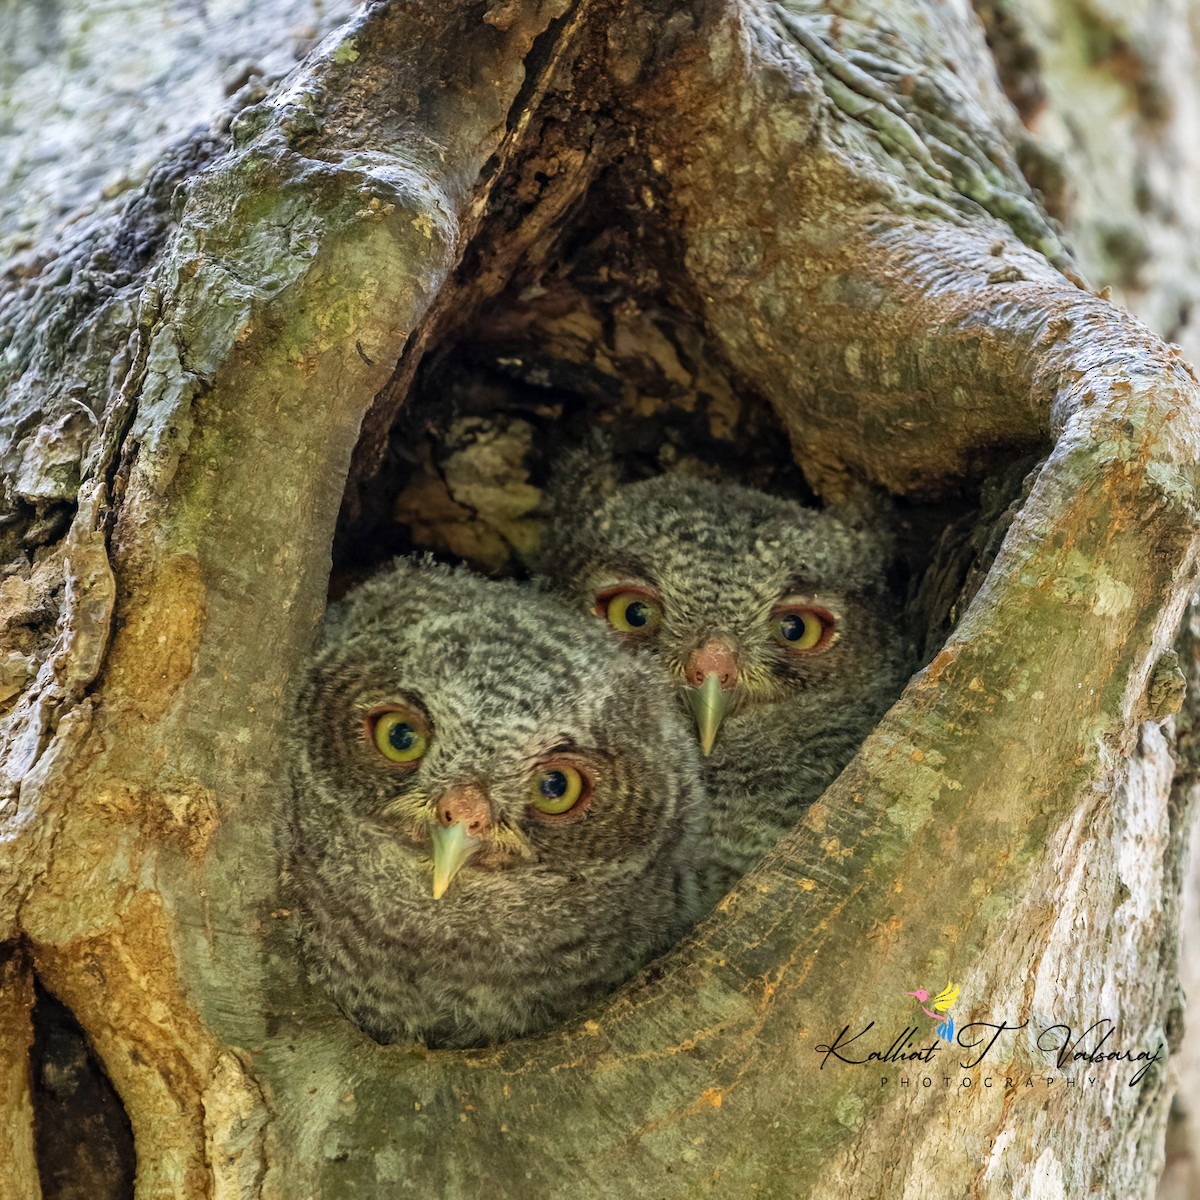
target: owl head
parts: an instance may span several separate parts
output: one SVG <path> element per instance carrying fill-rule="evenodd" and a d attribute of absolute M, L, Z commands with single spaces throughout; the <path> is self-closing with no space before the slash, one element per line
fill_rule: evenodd
<path fill-rule="evenodd" d="M 740 712 L 806 696 L 817 702 L 823 693 L 862 689 L 894 659 L 892 645 L 902 635 L 888 624 L 886 594 L 887 543 L 878 533 L 854 527 L 831 514 L 743 487 L 673 476 L 619 486 L 595 507 L 559 524 L 545 555 L 545 568 L 555 587 L 597 618 L 630 650 L 656 658 L 675 682 L 694 716 L 704 753 L 711 751 L 723 721 Z"/>
<path fill-rule="evenodd" d="M 404 561 L 355 591 L 329 620 L 327 635 L 300 693 L 293 745 L 294 792 L 288 872 L 305 911 L 309 958 L 347 1012 L 382 1040 L 413 1034 L 450 1046 L 485 1041 L 540 1027 L 624 978 L 681 932 L 695 915 L 702 796 L 693 744 L 664 684 L 650 665 L 617 652 L 607 635 L 532 586 L 491 581 L 426 561 Z"/>

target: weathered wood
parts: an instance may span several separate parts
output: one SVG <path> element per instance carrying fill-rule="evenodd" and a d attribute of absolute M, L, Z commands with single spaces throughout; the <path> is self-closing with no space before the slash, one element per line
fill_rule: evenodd
<path fill-rule="evenodd" d="M 33 1136 L 33 1107 L 30 1087 L 29 1055 L 32 1038 L 30 1012 L 33 1002 L 32 977 L 25 956 L 14 947 L 7 947 L 0 962 L 0 1086 L 0 1109 L 6 1116 L 0 1128 L 0 1185 L 5 1195 L 17 1200 L 36 1200 L 40 1197 Z"/>
<path fill-rule="evenodd" d="M 373 6 L 307 61 L 284 91 L 236 118 L 230 143 L 207 143 L 172 206 L 163 182 L 111 224 L 83 231 L 72 253 L 99 273 L 92 293 L 46 268 L 9 292 L 10 403 L 31 419 L 75 360 L 100 426 L 80 439 L 79 481 L 42 498 L 11 489 L 11 542 L 44 540 L 55 505 L 71 530 L 48 568 L 66 582 L 28 644 L 46 652 L 8 714 L 0 917 L 87 1031 L 126 1105 L 138 1144 L 138 1196 L 561 1195 L 565 1180 L 584 1195 L 1025 1195 L 1043 1177 L 1068 1194 L 1141 1194 L 1159 1162 L 1170 1084 L 1158 1069 L 1134 1090 L 1111 1064 L 1073 1099 L 982 1086 L 968 1117 L 952 1089 L 915 1096 L 816 1053 L 844 1026 L 904 1027 L 914 987 L 961 983 L 959 1018 L 1049 1024 L 1117 1017 L 1122 1047 L 1170 1040 L 1180 831 L 1168 808 L 1169 649 L 1195 574 L 1200 406 L 1191 368 L 1136 321 L 1059 273 L 1070 261 L 1006 149 L 1011 122 L 968 14 L 914 2 L 827 16 L 815 6 L 677 5 L 664 17 L 632 6 Z M 795 833 L 677 951 L 592 1014 L 551 1035 L 475 1053 L 375 1046 L 304 984 L 277 891 L 272 819 L 287 777 L 278 734 L 323 601 L 337 507 L 350 471 L 366 472 L 426 350 L 482 312 L 519 264 L 499 257 L 482 285 L 469 266 L 501 204 L 495 182 L 545 146 L 544 104 L 567 124 L 592 95 L 614 107 L 627 142 L 607 132 L 599 155 L 632 141 L 658 179 L 656 209 L 674 239 L 653 242 L 664 295 L 705 330 L 726 366 L 776 407 L 812 484 L 831 497 L 863 478 L 914 498 L 949 494 L 1020 450 L 1049 453 L 983 584 L 949 639 Z M 563 182 L 529 204 L 533 225 L 568 224 L 599 164 L 566 156 Z M 114 284 L 94 258 L 153 217 L 157 238 Z M 1032 1071 L 1042 1058 L 1008 1041 L 994 1059 L 998 1073 Z M 60 315 L 52 338 L 36 332 L 45 313 Z M 37 593 L 34 564 L 12 575 Z"/>

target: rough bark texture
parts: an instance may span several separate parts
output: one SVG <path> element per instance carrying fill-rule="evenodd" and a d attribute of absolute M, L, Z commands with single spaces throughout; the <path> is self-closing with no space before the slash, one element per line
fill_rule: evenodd
<path fill-rule="evenodd" d="M 2 411 L 5 731 L 0 933 L 18 945 L 0 967 L 0 1065 L 26 1060 L 33 972 L 80 1023 L 126 1107 L 137 1149 L 138 1196 L 562 1195 L 722 1195 L 1149 1195 L 1161 1166 L 1171 1080 L 1159 1064 L 1132 1088 L 1128 1063 L 1051 1070 L 1026 1033 L 1002 1037 L 983 1069 L 935 1066 L 823 1064 L 816 1047 L 875 1020 L 879 1051 L 910 1022 L 910 990 L 959 981 L 957 1019 L 1084 1027 L 1107 1016 L 1130 1051 L 1177 1043 L 1176 951 L 1185 805 L 1169 802 L 1173 762 L 1161 723 L 1180 702 L 1170 649 L 1195 577 L 1198 384 L 1177 350 L 1075 280 L 1069 252 L 1018 165 L 1019 119 L 995 81 L 981 26 L 965 5 L 670 4 L 372 5 L 313 53 L 280 91 L 177 147 L 114 212 L 94 215 L 7 277 L 0 304 L 7 376 Z M 804 822 L 686 943 L 608 1003 L 557 1034 L 467 1054 L 373 1045 L 305 986 L 277 891 L 272 819 L 287 774 L 277 735 L 324 600 L 340 503 L 347 537 L 370 527 L 370 493 L 410 403 L 429 414 L 467 347 L 481 370 L 464 405 L 504 368 L 527 418 L 539 379 L 571 392 L 570 414 L 625 423 L 650 401 L 701 414 L 711 438 L 737 446 L 772 413 L 816 494 L 841 499 L 866 482 L 926 514 L 972 502 L 982 480 L 1027 455 L 1042 459 L 990 567 L 943 645 Z M 12 1122 L 0 1167 L 4 1195 L 37 1196 L 29 1119 Z M 31 1108 L 27 1074 L 2 1065 L 6 1104 L 19 1118 Z M 519 505 L 488 550 L 499 566 L 527 534 Z"/>
<path fill-rule="evenodd" d="M 1194 7 L 1179 0 L 1156 0 L 1140 5 L 1102 5 L 1079 0 L 977 0 L 977 5 L 1006 91 L 1020 112 L 1031 136 L 1017 138 L 1022 165 L 1045 193 L 1050 209 L 1063 219 L 1086 275 L 1096 287 L 1112 287 L 1112 295 L 1167 340 L 1179 342 L 1192 362 L 1200 358 L 1200 151 L 1200 92 L 1195 85 L 1200 53 L 1200 20 Z"/>
<path fill-rule="evenodd" d="M 58 227 L 79 221 L 81 214 L 112 207 L 121 196 L 141 184 L 169 145 L 199 125 L 206 126 L 232 97 L 236 105 L 257 100 L 328 32 L 354 10 L 353 0 L 282 0 L 250 5 L 227 0 L 182 4 L 164 0 L 54 0 L 50 3 L 0 0 L 0 27 L 5 32 L 0 62 L 0 251 L 4 258 L 36 245 Z"/>
<path fill-rule="evenodd" d="M 1147 322 L 1162 337 L 1180 343 L 1191 362 L 1200 358 L 1196 300 L 1200 281 L 1197 228 L 1200 217 L 1200 94 L 1195 85 L 1199 30 L 1194 9 L 1169 1 L 1139 6 L 1105 7 L 1067 0 L 1046 4 L 1039 0 L 994 3 L 976 2 L 1005 89 L 1030 133 L 1018 139 L 1021 166 L 1043 191 L 1050 208 L 1064 223 L 1086 277 Z M 1200 873 L 1193 867 L 1187 877 L 1181 976 L 1186 999 L 1184 1043 L 1174 1058 L 1174 1076 L 1179 1085 L 1168 1152 L 1171 1161 L 1163 1183 L 1163 1198 L 1200 1196 L 1200 1037 Z M 1187 811 L 1195 810 L 1191 771 L 1181 763 L 1175 787 Z M 1190 743 L 1184 734 L 1178 756 L 1187 761 Z"/>

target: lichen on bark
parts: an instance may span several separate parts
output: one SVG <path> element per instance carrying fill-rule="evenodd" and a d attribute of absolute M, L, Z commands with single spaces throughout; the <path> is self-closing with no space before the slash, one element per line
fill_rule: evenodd
<path fill-rule="evenodd" d="M 30 968 L 83 1027 L 129 1112 L 142 1196 L 528 1193 L 663 1194 L 892 1195 L 905 1188 L 1010 1196 L 1047 1170 L 1071 1193 L 1135 1194 L 1157 1161 L 1170 1084 L 1156 1073 L 1122 1106 L 1116 1077 L 1058 1108 L 995 1091 L 965 1121 L 948 1095 L 905 1105 L 861 1072 L 820 1069 L 816 1045 L 934 975 L 958 978 L 971 1011 L 1048 1021 L 1116 994 L 1133 1038 L 1169 1036 L 1172 909 L 1153 902 L 1182 845 L 1166 804 L 1170 765 L 1148 701 L 1196 569 L 1197 384 L 1179 354 L 1070 276 L 1069 253 L 1018 170 L 1008 110 L 970 14 L 914 1 L 900 5 L 690 5 L 371 5 L 217 139 L 194 139 L 116 215 L 84 224 L 63 254 L 95 273 L 90 292 L 49 256 L 4 293 L 10 341 L 6 479 L 46 478 L 62 495 L 9 488 L 3 615 L 36 666 L 8 707 L 0 896 L 6 935 L 25 947 L 0 982 L 5 1047 L 24 1055 Z M 548 1036 L 470 1053 L 375 1046 L 305 984 L 277 892 L 271 821 L 287 776 L 279 733 L 325 597 L 340 509 L 342 567 L 425 535 L 497 569 L 514 570 L 538 522 L 535 494 L 561 445 L 596 423 L 615 433 L 623 460 L 645 473 L 677 461 L 834 501 L 865 486 L 894 494 L 917 543 L 978 499 L 985 478 L 1010 473 L 990 521 L 1032 473 L 1002 536 L 965 541 L 995 560 L 971 572 L 948 638 L 809 816 L 683 945 L 604 1005 Z M 87 384 L 76 492 L 71 476 L 68 376 Z M 500 515 L 475 472 L 487 454 L 512 508 Z M 4 1186 L 33 1195 L 19 1129 Z M 948 606 L 966 569 L 949 538 L 942 592 Z M 132 259 L 113 259 L 148 219 L 156 231 Z"/>

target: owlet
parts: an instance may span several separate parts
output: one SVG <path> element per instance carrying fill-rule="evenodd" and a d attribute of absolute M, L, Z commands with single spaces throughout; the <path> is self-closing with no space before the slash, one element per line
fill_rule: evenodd
<path fill-rule="evenodd" d="M 911 654 L 885 580 L 889 554 L 885 539 L 871 531 L 855 529 L 831 514 L 738 486 L 665 476 L 618 487 L 591 511 L 558 519 L 542 560 L 554 586 L 582 611 L 594 613 L 637 658 L 656 661 L 695 720 L 709 796 L 710 871 L 704 890 L 711 903 L 765 854 L 838 773 L 900 689 Z"/>
<path fill-rule="evenodd" d="M 601 627 L 589 625 L 531 586 L 491 581 L 426 561 L 403 560 L 357 589 L 327 618 L 325 639 L 300 693 L 291 736 L 294 794 L 286 820 L 285 879 L 302 914 L 302 939 L 311 974 L 357 1024 L 381 1042 L 419 1038 L 434 1046 L 467 1047 L 544 1029 L 622 982 L 687 928 L 697 914 L 703 799 L 694 740 L 654 664 L 621 653 Z"/>

